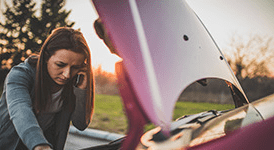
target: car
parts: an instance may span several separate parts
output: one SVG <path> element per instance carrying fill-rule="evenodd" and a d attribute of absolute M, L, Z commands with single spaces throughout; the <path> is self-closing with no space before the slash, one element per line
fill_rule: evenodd
<path fill-rule="evenodd" d="M 118 80 L 118 85 L 129 123 L 129 129 L 126 137 L 113 141 L 106 145 L 88 148 L 86 149 L 181 149 L 199 148 L 199 146 L 230 135 L 237 134 L 235 132 L 249 126 L 272 118 L 274 111 L 270 108 L 274 106 L 274 97 L 272 96 L 250 103 L 241 86 L 225 58 L 212 37 L 201 21 L 184 0 L 174 0 L 170 1 L 160 0 L 140 0 L 136 1 L 132 0 L 91 0 L 100 18 L 95 25 L 96 32 L 104 41 L 111 51 L 119 56 L 124 60 L 116 63 L 116 72 Z M 206 85 L 209 79 L 217 79 L 223 81 L 227 86 L 231 94 L 235 107 L 234 109 L 218 111 L 214 110 L 210 110 L 196 114 L 183 116 L 172 122 L 172 115 L 176 102 L 180 96 L 187 88 L 195 83 Z M 151 122 L 157 127 L 143 134 L 143 126 Z"/>

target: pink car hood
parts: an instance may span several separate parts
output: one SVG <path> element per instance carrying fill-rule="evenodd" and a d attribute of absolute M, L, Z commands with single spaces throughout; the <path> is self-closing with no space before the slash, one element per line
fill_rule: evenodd
<path fill-rule="evenodd" d="M 130 80 L 133 89 L 142 110 L 147 116 L 151 122 L 162 127 L 162 130 L 166 133 L 168 132 L 171 124 L 173 111 L 176 101 L 183 90 L 192 83 L 198 80 L 206 78 L 219 78 L 230 82 L 246 97 L 240 85 L 220 50 L 208 32 L 199 19 L 184 0 L 137 0 L 93 0 L 93 3 L 106 29 L 109 36 L 122 59 L 124 68 Z"/>

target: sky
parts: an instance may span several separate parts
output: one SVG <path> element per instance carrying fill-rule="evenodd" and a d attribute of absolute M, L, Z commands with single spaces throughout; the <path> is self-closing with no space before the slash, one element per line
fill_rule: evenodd
<path fill-rule="evenodd" d="M 274 0 L 185 0 L 194 11 L 201 20 L 212 36 L 215 41 L 222 51 L 227 47 L 233 35 L 247 36 L 251 34 L 258 34 L 262 36 L 274 36 Z M 80 28 L 84 35 L 87 41 L 92 52 L 92 63 L 95 68 L 101 65 L 103 70 L 110 72 L 114 72 L 115 61 L 116 62 L 120 60 L 120 58 L 110 53 L 107 48 L 102 41 L 97 36 L 93 27 L 93 23 L 98 16 L 92 4 L 91 0 L 66 0 L 65 9 L 72 11 L 68 19 L 75 22 L 74 28 Z M 36 0 L 38 4 L 42 0 Z M 3 1 L 4 0 L 0 0 L 2 5 Z"/>

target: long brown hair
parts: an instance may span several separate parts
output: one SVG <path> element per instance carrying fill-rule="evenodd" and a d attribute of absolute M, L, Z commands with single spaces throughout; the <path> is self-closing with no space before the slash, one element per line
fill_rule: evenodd
<path fill-rule="evenodd" d="M 38 60 L 37 67 L 35 88 L 36 92 L 36 96 L 34 102 L 34 109 L 36 113 L 41 113 L 39 112 L 44 111 L 48 101 L 49 96 L 51 95 L 49 81 L 52 80 L 48 74 L 47 65 L 47 61 L 51 56 L 55 54 L 55 52 L 61 49 L 66 49 L 74 52 L 83 54 L 86 58 L 87 68 L 87 72 L 88 82 L 87 86 L 86 113 L 86 121 L 89 121 L 93 113 L 94 105 L 94 85 L 93 74 L 91 64 L 91 59 L 90 50 L 85 39 L 83 35 L 80 31 L 67 27 L 60 27 L 52 31 L 52 32 L 42 45 L 40 52 L 40 56 Z M 62 100 L 65 99 L 64 103 L 72 112 L 75 107 L 75 96 L 73 93 L 73 89 L 74 79 L 71 79 L 64 87 L 62 94 Z"/>

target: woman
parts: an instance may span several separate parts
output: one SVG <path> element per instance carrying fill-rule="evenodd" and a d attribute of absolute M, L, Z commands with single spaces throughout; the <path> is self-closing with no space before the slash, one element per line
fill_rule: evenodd
<path fill-rule="evenodd" d="M 31 56 L 22 63 L 12 68 L 6 78 L 2 95 L 0 102 L 0 149 L 6 150 L 23 149 L 38 150 L 43 149 L 52 149 L 56 150 L 63 149 L 71 120 L 74 126 L 80 130 L 87 128 L 93 113 L 94 101 L 94 90 L 93 75 L 91 69 L 90 51 L 86 42 L 81 32 L 67 27 L 62 27 L 54 30 L 50 36 L 46 40 L 41 49 L 39 56 Z"/>

